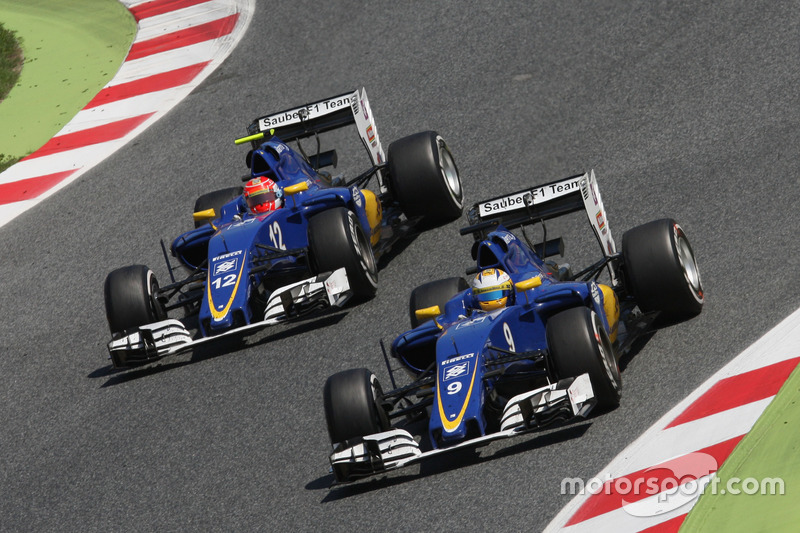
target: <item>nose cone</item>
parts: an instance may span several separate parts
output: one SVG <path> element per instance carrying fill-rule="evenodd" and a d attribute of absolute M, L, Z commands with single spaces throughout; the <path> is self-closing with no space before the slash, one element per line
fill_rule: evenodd
<path fill-rule="evenodd" d="M 477 426 L 479 435 L 483 433 L 482 400 L 481 356 L 473 352 L 468 354 L 456 355 L 438 361 L 436 393 L 435 403 L 429 426 L 432 444 L 437 448 L 462 441 L 468 437 L 468 428 Z M 476 420 L 477 425 L 469 423 Z"/>

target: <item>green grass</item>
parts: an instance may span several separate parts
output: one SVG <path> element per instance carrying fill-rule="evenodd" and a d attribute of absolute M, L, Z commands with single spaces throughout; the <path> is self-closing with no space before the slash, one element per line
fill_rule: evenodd
<path fill-rule="evenodd" d="M 800 523 L 800 508 L 797 504 L 797 496 L 800 485 L 800 426 L 797 422 L 800 409 L 800 365 L 784 384 L 775 398 L 716 473 L 720 481 L 716 494 L 709 490 L 703 494 L 680 528 L 680 533 L 714 531 L 735 532 L 796 532 Z M 734 480 L 740 481 L 747 479 L 756 481 L 759 488 L 755 493 L 741 492 L 734 494 L 724 488 Z M 785 490 L 773 493 L 764 481 L 780 479 Z M 748 486 L 742 484 L 735 487 L 740 491 Z M 751 490 L 756 486 L 751 480 Z"/>
<path fill-rule="evenodd" d="M 16 37 L 14 32 L 7 30 L 0 23 L 0 104 L 5 98 L 18 81 L 20 73 L 22 69 L 24 57 L 20 44 Z M 0 173 L 14 164 L 20 159 L 18 157 L 8 156 L 0 153 Z"/>
<path fill-rule="evenodd" d="M 36 151 L 51 139 L 111 80 L 123 61 L 136 34 L 136 21 L 123 3 L 115 0 L 0 0 L 0 20 L 5 28 L 13 31 L 23 54 L 22 69 L 16 82 L 0 104 L 0 154 L 0 169 L 10 164 L 9 159 L 23 157 Z"/>

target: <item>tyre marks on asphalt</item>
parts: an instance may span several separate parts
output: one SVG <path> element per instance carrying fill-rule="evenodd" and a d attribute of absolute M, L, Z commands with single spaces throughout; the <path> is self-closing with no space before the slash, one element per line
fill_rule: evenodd
<path fill-rule="evenodd" d="M 74 180 L 122 147 L 155 122 L 184 98 L 220 65 L 244 35 L 255 6 L 255 0 L 121 0 L 137 20 L 138 32 L 124 62 L 112 80 L 55 136 L 42 147 L 0 175 L 0 227 Z"/>
<path fill-rule="evenodd" d="M 800 362 L 796 348 L 800 343 L 800 309 L 743 352 L 665 415 L 619 455 L 585 487 L 592 489 L 576 496 L 546 528 L 546 532 L 658 532 L 677 531 L 707 485 L 714 482 L 715 473 L 749 431 Z"/>

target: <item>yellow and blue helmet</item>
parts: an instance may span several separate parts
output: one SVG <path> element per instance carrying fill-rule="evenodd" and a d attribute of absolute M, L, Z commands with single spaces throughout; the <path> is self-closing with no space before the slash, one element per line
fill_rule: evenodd
<path fill-rule="evenodd" d="M 482 310 L 487 311 L 495 310 L 504 307 L 509 303 L 508 300 L 513 294 L 513 286 L 510 278 L 503 270 L 494 268 L 488 268 L 477 274 L 472 285 L 472 292 L 475 299 Z"/>

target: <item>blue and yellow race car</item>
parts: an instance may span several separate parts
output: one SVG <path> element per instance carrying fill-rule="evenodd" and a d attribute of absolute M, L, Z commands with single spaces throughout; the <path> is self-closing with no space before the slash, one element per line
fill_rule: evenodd
<path fill-rule="evenodd" d="M 326 381 L 323 397 L 328 430 L 333 449 L 330 460 L 336 481 L 345 482 L 399 468 L 437 454 L 539 429 L 554 423 L 587 416 L 594 407 L 613 408 L 619 404 L 622 384 L 618 361 L 635 339 L 659 324 L 681 321 L 699 314 L 704 303 L 703 289 L 693 251 L 681 226 L 670 219 L 657 220 L 630 230 L 623 235 L 621 252 L 616 249 L 593 171 L 476 203 L 468 213 L 470 225 L 461 234 L 474 234 L 472 282 L 456 277 L 433 281 L 414 289 L 409 300 L 412 329 L 398 336 L 391 345 L 391 354 L 414 379 L 409 385 L 397 387 L 388 356 L 384 354 L 394 390 L 384 392 L 374 373 L 362 368 L 338 372 Z M 563 253 L 563 239 L 546 239 L 545 220 L 584 210 L 604 255 L 598 262 L 576 273 L 566 264 L 559 265 L 548 259 Z M 544 229 L 545 241 L 533 244 L 524 228 L 540 224 Z M 522 238 L 511 231 L 520 228 Z"/>
<path fill-rule="evenodd" d="M 165 244 L 161 242 L 172 282 L 161 287 L 151 269 L 139 264 L 113 270 L 105 280 L 105 307 L 112 338 L 108 348 L 114 368 L 149 363 L 171 354 L 186 351 L 208 340 L 305 317 L 326 308 L 343 306 L 350 298 L 369 299 L 375 294 L 378 284 L 377 260 L 398 241 L 424 222 L 426 226 L 455 220 L 462 214 L 463 196 L 460 178 L 452 154 L 441 136 L 429 130 L 392 142 L 385 157 L 364 89 L 258 118 L 248 128 L 249 135 L 236 143 L 252 145 L 245 159 L 250 170 L 244 185 L 206 193 L 195 201 L 195 228 L 174 239 L 170 251 L 181 265 L 171 266 Z M 320 151 L 320 133 L 354 124 L 371 161 L 370 169 L 348 181 L 325 170 L 337 164 L 336 151 Z M 316 155 L 307 156 L 299 140 L 311 137 L 316 138 Z M 289 141 L 297 141 L 297 150 L 289 147 Z M 171 314 L 181 314 L 180 319 L 167 317 Z"/>

